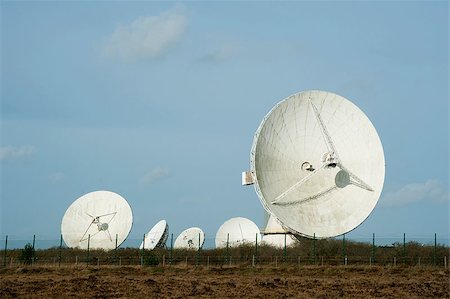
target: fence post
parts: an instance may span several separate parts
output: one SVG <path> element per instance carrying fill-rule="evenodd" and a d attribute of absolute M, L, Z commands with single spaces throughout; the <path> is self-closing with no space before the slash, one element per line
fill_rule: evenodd
<path fill-rule="evenodd" d="M 447 256 L 444 256 L 444 269 L 447 269 Z"/>
<path fill-rule="evenodd" d="M 198 248 L 196 256 L 196 266 L 200 265 L 199 264 L 200 256 L 200 247 L 201 243 L 200 245 L 201 234 L 199 232 L 198 239 L 198 243 L 199 241 Z"/>
<path fill-rule="evenodd" d="M 315 232 L 313 235 L 313 262 L 315 266 L 316 264 L 316 243 Z"/>
<path fill-rule="evenodd" d="M 61 265 L 62 253 L 62 247 L 63 237 L 61 233 L 60 239 L 59 254 L 59 262 L 58 267 L 62 266 Z"/>
<path fill-rule="evenodd" d="M 31 263 L 32 267 L 34 265 L 35 255 L 35 235 L 33 235 L 32 250 L 32 258 Z"/>
<path fill-rule="evenodd" d="M 255 246 L 255 255 L 258 256 L 258 233 L 256 233 L 256 236 L 255 241 L 256 239 Z"/>
<path fill-rule="evenodd" d="M 434 243 L 433 258 L 433 266 L 436 266 L 436 255 L 437 245 L 437 241 L 436 232 L 434 235 Z"/>
<path fill-rule="evenodd" d="M 115 263 L 117 263 L 117 255 L 118 239 L 118 234 L 116 234 L 115 242 L 114 257 Z"/>
<path fill-rule="evenodd" d="M 375 233 L 373 233 L 372 248 L 372 260 L 374 264 L 376 263 L 375 254 Z"/>
<path fill-rule="evenodd" d="M 170 249 L 170 253 L 169 264 L 172 264 L 173 254 L 173 232 L 171 235 L 171 244 L 170 242 L 171 246 Z"/>
<path fill-rule="evenodd" d="M 143 266 L 143 262 L 145 251 L 145 234 L 143 234 L 143 243 L 141 255 L 141 266 Z"/>
<path fill-rule="evenodd" d="M 253 255 L 252 258 L 252 267 L 255 267 L 255 255 Z"/>
<path fill-rule="evenodd" d="M 283 257 L 284 261 L 286 261 L 287 251 L 286 247 L 288 246 L 286 246 L 287 240 L 287 235 L 285 232 L 284 237 L 284 246 Z"/>
<path fill-rule="evenodd" d="M 210 259 L 208 255 L 207 260 L 207 269 L 209 269 L 209 261 Z"/>
<path fill-rule="evenodd" d="M 403 237 L 403 262 L 406 266 L 406 235 L 404 232 Z"/>
<path fill-rule="evenodd" d="M 343 235 L 343 248 L 342 252 L 343 262 L 345 265 L 346 251 L 346 245 L 345 232 Z"/>
<path fill-rule="evenodd" d="M 226 249 L 227 261 L 231 260 L 230 259 L 229 252 L 229 234 L 228 232 L 227 237 Z"/>
<path fill-rule="evenodd" d="M 86 260 L 87 266 L 89 266 L 89 262 L 90 246 L 90 233 L 88 236 L 87 252 L 87 262 Z"/>
<path fill-rule="evenodd" d="M 4 255 L 4 267 L 6 267 L 7 261 L 6 263 L 7 255 L 7 246 L 8 240 L 8 236 L 7 234 L 5 240 Z"/>

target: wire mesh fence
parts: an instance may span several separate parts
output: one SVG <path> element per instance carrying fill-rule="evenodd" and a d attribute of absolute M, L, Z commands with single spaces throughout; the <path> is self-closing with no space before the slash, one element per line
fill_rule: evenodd
<path fill-rule="evenodd" d="M 58 239 L 41 238 L 34 236 L 28 240 L 15 238 L 10 236 L 3 236 L 3 247 L 0 251 L 1 267 L 17 267 L 26 265 L 35 266 L 72 266 L 76 267 L 87 266 L 187 266 L 215 267 L 238 266 L 247 266 L 251 267 L 266 266 L 278 267 L 291 266 L 305 267 L 310 266 L 404 266 L 412 267 L 431 266 L 448 268 L 448 261 L 450 250 L 448 239 L 438 238 L 435 234 L 428 238 L 406 238 L 406 233 L 398 238 L 386 237 L 377 237 L 373 234 L 371 238 L 351 239 L 346 239 L 345 235 L 340 238 L 326 239 L 322 240 L 302 238 L 290 246 L 283 244 L 278 247 L 268 245 L 258 240 L 235 244 L 225 242 L 226 246 L 219 248 L 213 248 L 214 239 L 205 239 L 205 245 L 199 250 L 193 250 L 173 248 L 173 236 L 169 237 L 165 247 L 152 250 L 145 250 L 139 249 L 140 239 L 132 238 L 117 248 L 110 250 L 69 248 L 65 246 L 62 237 Z"/>

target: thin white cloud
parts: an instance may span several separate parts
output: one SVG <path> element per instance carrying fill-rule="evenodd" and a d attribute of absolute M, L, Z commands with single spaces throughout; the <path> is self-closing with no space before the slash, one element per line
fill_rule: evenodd
<path fill-rule="evenodd" d="M 35 153 L 35 147 L 33 146 L 21 146 L 17 147 L 11 146 L 0 147 L 0 160 L 15 159 L 32 156 L 31 155 Z"/>
<path fill-rule="evenodd" d="M 406 185 L 400 189 L 393 192 L 389 192 L 383 196 L 381 201 L 384 206 L 400 206 L 409 204 L 417 202 L 445 202 L 450 200 L 449 191 L 441 181 L 433 179 L 430 179 L 423 183 L 415 183 Z"/>
<path fill-rule="evenodd" d="M 152 170 L 143 176 L 140 181 L 141 185 L 150 185 L 154 183 L 170 176 L 170 171 L 167 169 L 158 167 Z"/>
<path fill-rule="evenodd" d="M 181 39 L 187 28 L 188 20 L 184 10 L 178 6 L 168 11 L 164 12 L 157 16 L 142 16 L 127 24 L 118 26 L 112 34 L 104 39 L 102 47 L 103 52 L 107 57 L 118 58 L 126 62 L 130 62 L 145 59 L 151 59 L 159 57 L 163 55 Z"/>
<path fill-rule="evenodd" d="M 224 43 L 209 53 L 199 58 L 197 61 L 203 63 L 221 63 L 230 59 L 236 56 L 236 55 L 239 51 L 239 47 L 235 44 L 231 43 Z"/>
<path fill-rule="evenodd" d="M 56 183 L 62 181 L 64 178 L 64 174 L 61 172 L 57 172 L 50 174 L 48 177 L 49 181 L 53 183 Z"/>

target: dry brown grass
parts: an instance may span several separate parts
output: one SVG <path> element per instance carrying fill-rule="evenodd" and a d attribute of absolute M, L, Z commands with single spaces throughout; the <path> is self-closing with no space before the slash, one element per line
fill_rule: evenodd
<path fill-rule="evenodd" d="M 9 268 L 0 269 L 0 298 L 32 297 L 37 298 L 62 298 L 66 297 L 89 298 L 159 298 L 163 297 L 172 298 L 198 297 L 203 298 L 284 298 L 288 297 L 307 298 L 347 297 L 370 298 L 378 297 L 399 298 L 450 298 L 449 271 L 441 268 L 430 267 L 330 266 L 325 267 L 313 266 L 296 267 L 292 266 L 276 267 L 216 267 L 172 266 L 168 267 L 112 266 L 45 267 L 41 266 Z"/>

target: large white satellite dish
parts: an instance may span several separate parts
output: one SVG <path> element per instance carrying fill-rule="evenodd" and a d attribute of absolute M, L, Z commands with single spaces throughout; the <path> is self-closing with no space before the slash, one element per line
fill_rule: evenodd
<path fill-rule="evenodd" d="M 263 244 L 268 245 L 279 248 L 283 248 L 284 246 L 288 247 L 293 245 L 297 242 L 295 237 L 290 233 L 285 230 L 276 218 L 272 215 L 270 215 L 265 229 L 263 233 L 262 242 Z"/>
<path fill-rule="evenodd" d="M 259 242 L 261 241 L 260 231 L 257 225 L 249 219 L 241 217 L 236 217 L 230 219 L 223 223 L 219 229 L 216 234 L 215 242 L 216 248 L 222 248 L 227 246 L 227 240 L 228 242 L 228 246 L 238 246 L 244 244 Z"/>
<path fill-rule="evenodd" d="M 89 242 L 89 248 L 109 250 L 114 249 L 122 243 L 127 237 L 131 229 L 133 217 L 131 208 L 125 199 L 116 193 L 108 191 L 96 191 L 83 195 L 72 203 L 64 214 L 61 225 L 61 230 L 64 241 L 68 247 L 75 248 L 87 249 Z"/>
<path fill-rule="evenodd" d="M 243 174 L 243 184 L 254 183 L 256 191 L 265 209 L 277 218 L 293 234 L 309 237 L 325 238 L 343 234 L 354 229 L 366 219 L 374 208 L 380 196 L 384 182 L 385 166 L 383 148 L 379 137 L 372 123 L 360 109 L 348 100 L 334 93 L 313 90 L 297 93 L 281 101 L 265 116 L 255 134 L 251 152 L 251 171 Z"/>
<path fill-rule="evenodd" d="M 177 237 L 174 244 L 174 248 L 177 249 L 188 249 L 197 250 L 201 249 L 205 240 L 205 233 L 200 228 L 196 227 L 192 227 L 185 230 Z"/>
<path fill-rule="evenodd" d="M 162 220 L 153 226 L 153 227 L 145 236 L 143 242 L 142 241 L 139 248 L 142 249 L 152 250 L 159 247 L 164 247 L 168 237 L 168 234 L 169 228 L 167 223 L 166 220 Z"/>

